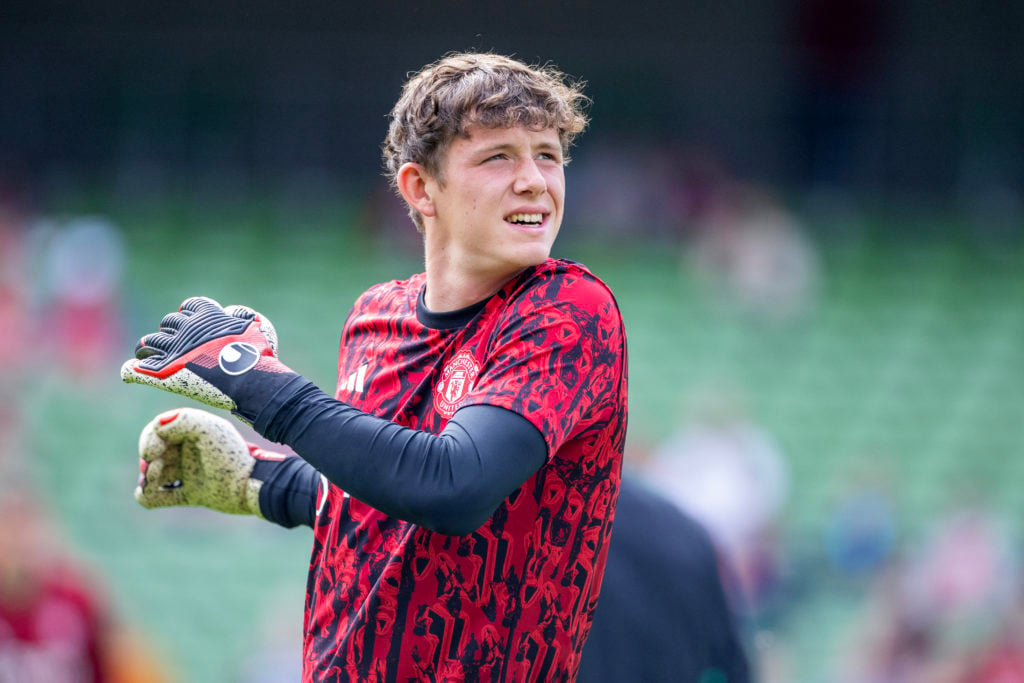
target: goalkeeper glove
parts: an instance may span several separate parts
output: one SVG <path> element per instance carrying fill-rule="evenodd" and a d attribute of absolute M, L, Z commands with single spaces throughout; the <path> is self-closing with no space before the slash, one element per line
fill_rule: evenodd
<path fill-rule="evenodd" d="M 211 298 L 193 297 L 184 301 L 178 311 L 164 317 L 157 332 L 146 335 L 137 344 L 134 358 L 125 362 L 120 371 L 124 382 L 150 385 L 219 408 L 226 409 L 251 424 L 273 394 L 298 375 L 278 360 L 277 339 L 275 328 L 264 316 L 245 306 L 229 306 L 225 308 Z"/>
<path fill-rule="evenodd" d="M 187 407 L 161 413 L 143 428 L 139 441 L 140 475 L 134 498 L 145 508 L 175 506 L 200 506 L 227 513 L 263 516 L 259 506 L 259 493 L 263 482 L 252 475 L 258 460 L 282 460 L 286 456 L 264 452 L 256 446 L 247 444 L 229 421 L 204 411 Z"/>

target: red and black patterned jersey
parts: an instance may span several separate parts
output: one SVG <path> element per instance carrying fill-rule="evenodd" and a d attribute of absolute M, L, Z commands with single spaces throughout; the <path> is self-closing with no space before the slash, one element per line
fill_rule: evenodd
<path fill-rule="evenodd" d="M 488 300 L 468 323 L 449 330 L 423 324 L 417 302 L 425 282 L 423 274 L 375 286 L 358 298 L 342 330 L 337 400 L 411 428 L 438 434 L 459 407 L 477 404 L 495 405 L 521 414 L 541 432 L 548 446 L 547 463 L 508 497 L 479 529 L 464 536 L 449 536 L 388 516 L 329 485 L 317 517 L 307 594 L 304 679 L 316 681 L 573 681 L 599 592 L 618 489 L 627 420 L 626 338 L 620 314 L 610 290 L 584 267 L 568 261 L 550 260 L 519 275 Z"/>

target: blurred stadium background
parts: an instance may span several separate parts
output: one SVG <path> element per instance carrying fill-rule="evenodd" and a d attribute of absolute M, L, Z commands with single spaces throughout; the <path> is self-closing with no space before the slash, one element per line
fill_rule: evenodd
<path fill-rule="evenodd" d="M 740 583 L 753 656 L 764 681 L 976 681 L 1024 656 L 1020 626 L 1024 443 L 1024 65 L 1022 4 L 1007 2 L 820 0 L 697 4 L 647 9 L 602 1 L 508 6 L 309 3 L 154 4 L 101 1 L 80 5 L 7 2 L 0 15 L 0 488 L 30 487 L 50 511 L 58 540 L 88 571 L 118 622 L 145 644 L 166 682 L 276 681 L 277 666 L 295 666 L 310 535 L 200 511 L 146 512 L 133 503 L 137 434 L 153 414 L 179 404 L 172 396 L 120 385 L 116 371 L 138 337 L 185 297 L 198 293 L 253 305 L 275 320 L 288 364 L 330 389 L 341 323 L 353 298 L 369 284 L 419 270 L 417 237 L 381 178 L 378 151 L 387 113 L 406 73 L 452 49 L 490 49 L 556 65 L 589 81 L 593 120 L 568 169 L 569 208 L 556 254 L 585 262 L 612 285 L 623 309 L 631 344 L 630 466 L 640 471 L 665 458 L 674 434 L 712 416 L 716 428 L 727 417 L 769 445 L 772 473 Z"/>

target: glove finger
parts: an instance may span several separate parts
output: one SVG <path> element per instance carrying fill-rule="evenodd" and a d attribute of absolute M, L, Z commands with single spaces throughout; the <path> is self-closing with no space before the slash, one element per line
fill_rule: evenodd
<path fill-rule="evenodd" d="M 147 346 L 143 340 L 140 340 L 137 344 L 134 353 L 135 360 L 144 360 L 153 356 L 162 356 L 164 353 L 160 350 L 151 346 Z"/>
<path fill-rule="evenodd" d="M 123 364 L 120 371 L 121 380 L 126 383 L 150 386 L 181 396 L 187 397 L 213 407 L 233 411 L 237 406 L 232 399 L 187 369 L 181 369 L 167 377 L 162 378 L 154 376 L 166 361 L 164 356 L 154 357 L 151 364 L 144 360 L 130 359 Z"/>
<path fill-rule="evenodd" d="M 166 353 L 173 343 L 175 339 L 175 333 L 155 332 L 143 336 L 136 345 L 136 350 L 135 354 L 137 359 L 145 358 L 153 355 Z M 140 353 L 145 354 L 140 357 Z"/>
<path fill-rule="evenodd" d="M 138 447 L 140 462 L 148 463 L 164 456 L 168 447 L 168 442 L 157 434 L 154 428 L 163 414 L 153 420 L 145 426 L 140 434 Z"/>
<path fill-rule="evenodd" d="M 278 355 L 278 341 L 276 330 L 271 322 L 264 316 L 250 307 L 243 305 L 234 304 L 226 307 L 224 311 L 233 317 L 240 318 L 246 320 L 258 320 L 260 332 L 264 335 L 274 355 Z"/>
<path fill-rule="evenodd" d="M 234 305 L 230 305 L 224 308 L 224 312 L 231 316 L 248 320 L 252 320 L 257 316 L 257 312 L 249 306 L 235 304 Z"/>
<path fill-rule="evenodd" d="M 279 351 L 278 337 L 274 325 L 268 319 L 260 314 L 257 314 L 259 321 L 259 327 L 260 331 L 267 340 L 270 347 L 274 355 L 278 357 Z"/>
<path fill-rule="evenodd" d="M 195 437 L 197 430 L 197 423 L 204 418 L 197 419 L 194 413 L 198 413 L 209 418 L 209 420 L 217 420 L 221 419 L 209 413 L 189 408 L 181 408 L 164 412 L 158 415 L 147 425 L 146 429 L 151 429 L 154 437 L 158 439 L 167 447 L 180 444 L 188 437 Z"/>
<path fill-rule="evenodd" d="M 120 375 L 123 382 L 130 383 L 140 383 L 142 375 L 137 371 L 137 366 L 140 361 L 134 358 L 126 361 L 122 364 L 120 371 Z"/>
<path fill-rule="evenodd" d="M 121 367 L 120 374 L 122 381 L 126 383 L 134 383 L 148 385 L 170 391 L 162 382 L 143 371 L 149 367 L 142 364 L 152 357 L 153 362 L 158 362 L 163 358 L 163 354 L 154 350 L 151 354 L 140 359 L 133 358 L 125 361 Z"/>
<path fill-rule="evenodd" d="M 151 460 L 140 458 L 140 475 L 135 498 L 146 507 L 162 505 L 181 505 L 186 504 L 181 468 L 180 453 L 178 446 L 170 446 L 165 455 Z"/>
<path fill-rule="evenodd" d="M 148 509 L 173 506 L 182 506 L 188 504 L 182 487 L 170 488 L 164 488 L 149 486 L 138 486 L 135 490 L 134 495 L 137 502 L 144 507 Z"/>
<path fill-rule="evenodd" d="M 235 427 L 227 420 L 206 411 L 190 408 L 183 408 L 175 411 L 169 411 L 160 415 L 152 422 L 154 433 L 166 442 L 169 446 L 189 442 L 198 444 L 201 449 L 215 449 L 219 451 L 237 451 L 243 448 L 247 453 L 247 447 L 244 440 Z"/>
<path fill-rule="evenodd" d="M 163 438 L 156 431 L 162 420 L 175 417 L 178 411 L 169 411 L 158 416 L 145 427 L 140 435 L 139 446 L 141 484 L 144 489 L 158 489 L 169 490 L 180 487 L 182 479 L 181 444 L 176 441 Z"/>
<path fill-rule="evenodd" d="M 222 306 L 215 300 L 211 298 L 202 296 L 189 297 L 183 302 L 179 308 L 179 312 L 187 316 L 189 315 L 213 311 L 223 311 Z"/>
<path fill-rule="evenodd" d="M 159 330 L 169 333 L 176 332 L 188 319 L 189 317 L 179 312 L 173 312 L 168 314 L 163 318 L 158 326 Z"/>

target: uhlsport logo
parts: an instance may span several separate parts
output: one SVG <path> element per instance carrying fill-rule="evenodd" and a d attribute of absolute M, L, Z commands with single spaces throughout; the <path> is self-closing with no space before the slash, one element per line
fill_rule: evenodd
<path fill-rule="evenodd" d="M 254 345 L 243 342 L 232 342 L 221 349 L 218 360 L 219 366 L 224 373 L 231 375 L 240 375 L 252 369 L 257 363 L 259 359 L 259 353 Z"/>
<path fill-rule="evenodd" d="M 451 418 L 460 406 L 463 400 L 473 387 L 479 371 L 479 366 L 472 354 L 467 351 L 461 351 L 444 366 L 441 379 L 434 388 L 434 404 L 437 411 L 446 418 Z"/>

